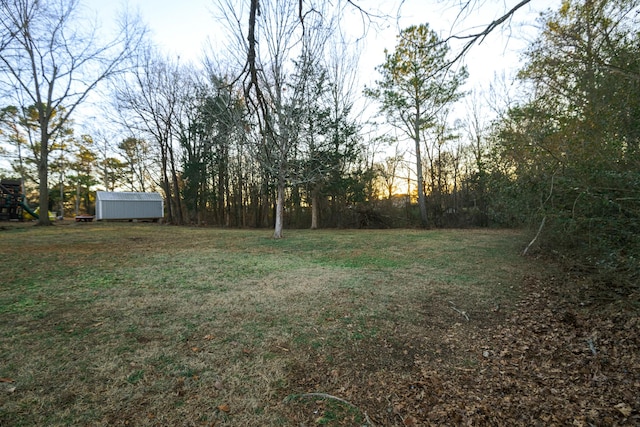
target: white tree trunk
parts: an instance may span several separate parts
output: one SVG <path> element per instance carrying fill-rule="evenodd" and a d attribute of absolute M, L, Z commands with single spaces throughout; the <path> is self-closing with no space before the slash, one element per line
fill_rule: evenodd
<path fill-rule="evenodd" d="M 276 239 L 281 239 L 283 236 L 283 224 L 284 202 L 284 194 L 285 188 L 283 180 L 279 180 L 277 188 L 276 204 L 275 221 L 275 226 L 273 238 Z"/>

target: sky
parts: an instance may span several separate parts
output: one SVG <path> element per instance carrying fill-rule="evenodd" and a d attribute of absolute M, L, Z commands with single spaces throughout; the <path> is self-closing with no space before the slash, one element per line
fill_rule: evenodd
<path fill-rule="evenodd" d="M 459 0 L 352 0 L 357 4 L 377 15 L 391 17 L 385 21 L 377 19 L 378 25 L 369 28 L 364 39 L 359 67 L 361 88 L 373 86 L 378 75 L 374 68 L 384 62 L 384 49 L 393 50 L 399 31 L 408 26 L 427 22 L 443 38 L 453 33 L 462 34 L 477 32 L 516 4 L 520 0 L 470 0 L 480 3 L 481 7 L 464 16 L 459 16 Z M 220 44 L 223 25 L 215 19 L 216 0 L 123 0 L 119 2 L 100 0 L 80 0 L 88 9 L 96 12 L 99 20 L 105 25 L 114 22 L 117 11 L 125 5 L 131 10 L 138 12 L 151 31 L 151 38 L 165 54 L 179 56 L 181 61 L 200 63 L 208 39 Z M 463 61 L 470 75 L 463 90 L 483 92 L 502 75 L 509 82 L 522 64 L 521 52 L 534 37 L 537 32 L 534 24 L 540 11 L 550 7 L 557 10 L 561 0 L 532 0 L 530 5 L 523 7 L 508 25 L 504 25 L 490 34 L 482 43 L 473 47 Z M 355 38 L 362 36 L 362 16 L 352 7 L 353 25 L 349 24 Z M 375 114 L 376 108 L 370 101 L 360 101 L 363 115 L 369 117 Z M 460 104 L 449 118 L 452 122 L 467 115 Z M 234 0 L 248 5 L 250 0 Z"/>
<path fill-rule="evenodd" d="M 395 17 L 401 3 L 401 17 L 397 22 L 391 19 L 379 28 L 368 31 L 361 60 L 364 80 L 370 80 L 375 74 L 374 67 L 384 61 L 384 48 L 393 50 L 399 29 L 426 22 L 444 37 L 454 31 L 476 30 L 502 14 L 505 7 L 512 7 L 517 1 L 487 0 L 481 9 L 462 19 L 454 26 L 458 8 L 452 5 L 458 1 L 430 0 L 361 0 L 355 2 L 370 10 L 377 10 Z M 213 12 L 215 0 L 127 0 L 128 8 L 138 11 L 151 30 L 153 39 L 165 53 L 178 55 L 181 59 L 197 62 L 202 55 L 204 45 L 208 37 L 214 39 L 221 26 L 216 23 Z M 535 30 L 532 25 L 522 25 L 523 21 L 533 23 L 539 11 L 546 6 L 558 7 L 560 0 L 532 0 L 533 6 L 526 6 L 520 10 L 510 25 L 494 32 L 480 46 L 475 46 L 466 58 L 466 64 L 470 72 L 470 81 L 475 85 L 491 81 L 495 73 L 511 72 L 521 64 L 519 53 L 533 37 Z M 125 3 L 112 2 L 101 0 L 84 0 L 89 9 L 97 11 L 100 19 L 104 22 L 112 21 L 117 8 Z M 357 18 L 354 27 L 360 26 Z"/>

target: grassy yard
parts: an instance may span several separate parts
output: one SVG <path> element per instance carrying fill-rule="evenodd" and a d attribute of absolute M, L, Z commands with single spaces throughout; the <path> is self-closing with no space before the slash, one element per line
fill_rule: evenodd
<path fill-rule="evenodd" d="M 442 372 L 475 369 L 482 357 L 481 335 L 511 312 L 520 296 L 524 276 L 536 275 L 537 263 L 519 255 L 527 239 L 519 232 L 484 230 L 359 230 L 287 231 L 285 240 L 272 240 L 268 230 L 230 230 L 178 227 L 138 223 L 76 223 L 43 228 L 25 224 L 7 224 L 0 228 L 0 426 L 104 425 L 259 426 L 338 425 L 410 425 L 394 398 L 398 384 L 413 384 L 436 367 Z"/>

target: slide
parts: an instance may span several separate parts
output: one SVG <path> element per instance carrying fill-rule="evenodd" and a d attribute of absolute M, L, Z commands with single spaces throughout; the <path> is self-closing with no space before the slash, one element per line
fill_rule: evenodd
<path fill-rule="evenodd" d="M 20 204 L 25 211 L 34 218 L 37 219 L 39 219 L 39 215 L 32 210 L 31 209 L 25 202 L 23 197 L 20 203 Z"/>

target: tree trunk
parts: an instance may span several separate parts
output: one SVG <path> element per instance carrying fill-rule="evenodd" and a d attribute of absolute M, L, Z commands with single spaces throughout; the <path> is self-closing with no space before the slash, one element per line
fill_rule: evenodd
<path fill-rule="evenodd" d="M 180 188 L 178 180 L 178 175 L 176 169 L 174 152 L 170 142 L 167 142 L 169 150 L 169 157 L 171 170 L 171 174 L 173 187 L 173 193 L 175 204 L 174 218 L 177 224 L 181 225 L 184 224 L 183 218 L 182 205 L 180 194 Z"/>
<path fill-rule="evenodd" d="M 49 199 L 48 180 L 48 160 L 49 148 L 48 143 L 49 139 L 48 130 L 49 121 L 40 120 L 41 132 L 41 137 L 40 158 L 38 164 L 39 194 L 39 216 L 37 224 L 40 225 L 51 225 L 48 214 L 48 203 Z M 41 110 L 39 112 L 42 118 L 45 112 Z"/>
<path fill-rule="evenodd" d="M 422 163 L 420 145 L 420 137 L 415 138 L 416 150 L 416 168 L 417 180 L 418 202 L 420 211 L 421 221 L 421 227 L 426 228 L 428 225 L 427 211 L 426 204 L 426 199 L 424 190 L 423 179 Z"/>
<path fill-rule="evenodd" d="M 244 188 L 245 179 L 243 179 L 241 168 L 239 168 L 238 173 L 238 181 L 236 201 L 237 201 L 236 209 L 236 213 L 237 221 L 236 226 L 242 227 L 246 227 L 246 211 L 245 202 L 246 192 Z"/>
<path fill-rule="evenodd" d="M 167 215 L 167 222 L 173 224 L 174 222 L 174 211 L 173 200 L 170 181 L 169 182 L 168 167 L 167 150 L 164 142 L 160 140 L 161 169 L 162 179 L 161 186 L 165 194 L 166 205 Z"/>
<path fill-rule="evenodd" d="M 80 185 L 79 181 L 76 185 L 75 207 L 75 215 L 77 216 L 79 215 L 80 199 Z"/>
<path fill-rule="evenodd" d="M 60 176 L 60 187 L 59 191 L 60 195 L 60 210 L 59 215 L 63 220 L 64 218 L 64 175 L 61 171 Z"/>
<path fill-rule="evenodd" d="M 276 239 L 281 239 L 283 236 L 283 222 L 284 204 L 284 200 L 285 184 L 284 179 L 280 178 L 278 180 L 276 200 L 275 213 L 275 226 L 273 238 Z"/>
<path fill-rule="evenodd" d="M 318 228 L 318 191 L 315 189 L 312 190 L 311 214 L 311 226 L 310 228 L 314 230 Z"/>

